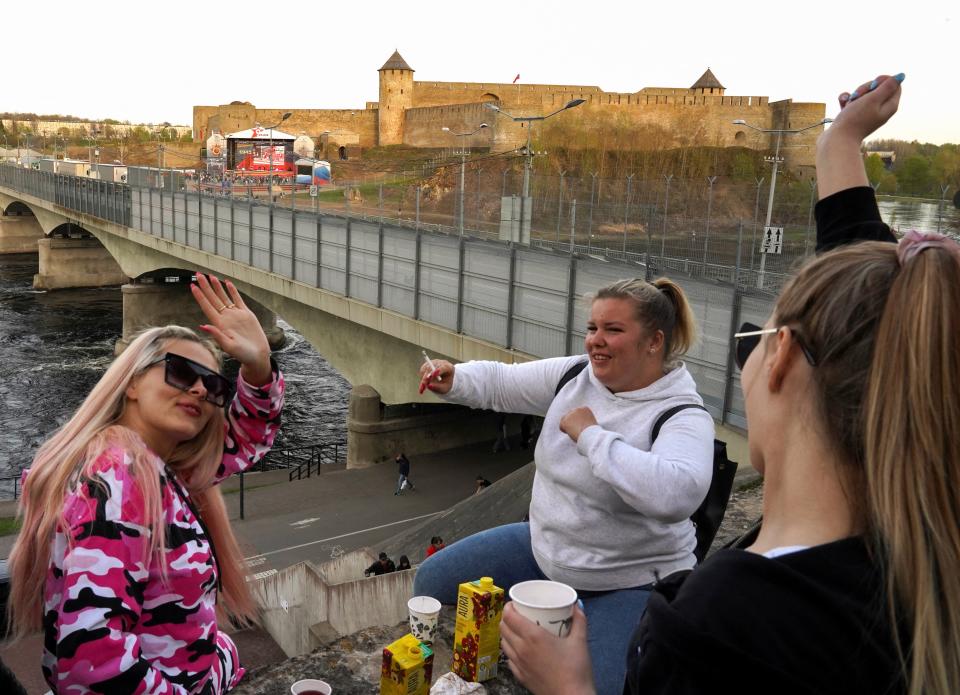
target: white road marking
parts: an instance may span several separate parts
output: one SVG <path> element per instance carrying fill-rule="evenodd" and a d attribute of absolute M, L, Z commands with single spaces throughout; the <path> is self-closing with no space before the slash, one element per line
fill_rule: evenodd
<path fill-rule="evenodd" d="M 247 576 L 246 581 L 257 581 L 264 578 L 277 574 L 278 570 L 276 569 L 271 569 L 262 572 Z"/>
<path fill-rule="evenodd" d="M 288 551 L 336 540 L 343 538 L 410 522 L 439 515 L 447 511 L 446 510 L 435 512 L 422 515 L 402 520 L 376 526 L 327 538 L 274 550 L 264 552 L 254 557 L 264 557 L 277 554 Z M 253 558 L 244 558 L 248 561 Z"/>
<path fill-rule="evenodd" d="M 316 521 L 321 520 L 318 518 L 309 518 L 290 523 L 289 525 L 296 527 L 298 526 L 301 527 L 311 524 Z"/>
<path fill-rule="evenodd" d="M 261 565 L 266 562 L 266 558 L 263 556 L 254 556 L 248 559 L 247 558 L 247 563 L 248 567 L 255 567 Z"/>

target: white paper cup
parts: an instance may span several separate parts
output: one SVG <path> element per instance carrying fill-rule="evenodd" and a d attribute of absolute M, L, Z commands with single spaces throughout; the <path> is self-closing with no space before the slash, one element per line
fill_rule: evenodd
<path fill-rule="evenodd" d="M 332 695 L 332 690 L 331 686 L 322 680 L 314 679 L 304 679 L 296 682 L 291 686 L 291 691 L 292 695 L 302 695 L 306 693 L 319 693 L 322 695 Z"/>
<path fill-rule="evenodd" d="M 510 589 L 509 594 L 516 610 L 529 620 L 536 623 L 549 633 L 561 637 L 565 637 L 571 632 L 573 608 L 577 601 L 577 592 L 571 587 L 562 583 L 546 580 L 530 580 L 513 585 Z"/>
<path fill-rule="evenodd" d="M 441 602 L 429 596 L 418 596 L 412 598 L 408 601 L 409 621 L 411 634 L 421 642 L 432 644 L 436 635 Z"/>

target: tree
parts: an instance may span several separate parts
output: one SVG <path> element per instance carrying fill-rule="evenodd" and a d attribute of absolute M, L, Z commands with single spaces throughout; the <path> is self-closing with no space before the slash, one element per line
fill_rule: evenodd
<path fill-rule="evenodd" d="M 867 177 L 872 186 L 877 186 L 882 180 L 884 175 L 887 173 L 881 157 L 876 154 L 870 154 L 865 161 L 865 165 Z"/>
<path fill-rule="evenodd" d="M 931 165 L 931 173 L 937 185 L 948 185 L 955 191 L 960 188 L 960 146 L 948 144 L 940 147 L 938 152 L 934 156 Z"/>
<path fill-rule="evenodd" d="M 927 194 L 932 190 L 933 178 L 930 162 L 927 158 L 920 155 L 913 155 L 908 158 L 898 167 L 897 174 L 901 192 L 911 195 Z"/>
<path fill-rule="evenodd" d="M 899 184 L 896 175 L 888 171 L 884 171 L 878 182 L 872 182 L 876 187 L 877 194 L 878 193 L 893 195 L 897 193 Z"/>

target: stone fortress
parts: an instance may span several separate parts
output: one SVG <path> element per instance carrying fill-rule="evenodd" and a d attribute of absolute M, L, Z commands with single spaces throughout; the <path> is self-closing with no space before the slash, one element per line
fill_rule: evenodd
<path fill-rule="evenodd" d="M 266 127 L 279 123 L 285 111 L 293 114 L 278 129 L 294 135 L 307 134 L 320 144 L 321 155 L 331 160 L 342 154 L 376 146 L 399 145 L 428 148 L 460 147 L 487 148 L 495 152 L 511 150 L 526 144 L 526 124 L 515 122 L 484 107 L 489 101 L 515 116 L 546 115 L 561 108 L 572 99 L 585 99 L 585 103 L 561 118 L 594 119 L 625 118 L 639 130 L 651 130 L 659 147 L 696 146 L 742 146 L 760 150 L 774 149 L 776 137 L 731 123 L 739 118 L 758 128 L 800 129 L 825 118 L 825 103 L 797 103 L 790 99 L 771 102 L 767 96 L 731 96 L 709 69 L 689 88 L 646 87 L 631 93 L 606 92 L 595 86 L 414 81 L 414 71 L 396 50 L 379 70 L 379 100 L 356 109 L 259 108 L 245 101 L 217 106 L 193 106 L 193 138 L 201 143 L 214 131 L 227 134 L 260 125 Z M 815 128 L 785 140 L 780 150 L 788 167 L 803 169 L 814 165 L 814 141 L 823 128 Z M 459 138 L 441 129 L 446 126 L 453 133 L 474 131 L 483 122 L 490 126 L 472 136 Z"/>

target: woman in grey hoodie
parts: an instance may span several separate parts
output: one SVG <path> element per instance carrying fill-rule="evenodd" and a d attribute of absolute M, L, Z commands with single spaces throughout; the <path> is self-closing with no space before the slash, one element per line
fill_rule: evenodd
<path fill-rule="evenodd" d="M 682 410 L 667 420 L 653 444 L 650 433 L 658 417 L 673 406 L 688 404 L 703 406 L 693 379 L 680 359 L 694 340 L 694 318 L 681 288 L 663 277 L 651 283 L 638 279 L 617 281 L 592 295 L 584 354 L 511 365 L 481 360 L 455 365 L 442 360 L 421 369 L 421 384 L 452 402 L 499 411 L 544 416 L 544 424 L 535 452 L 536 469 L 528 524 L 510 524 L 485 531 L 458 542 L 422 563 L 415 580 L 414 592 L 453 604 L 459 583 L 489 575 L 506 591 L 515 583 L 533 579 L 549 579 L 565 583 L 578 590 L 590 622 L 588 640 L 598 694 L 619 694 L 623 688 L 627 642 L 643 611 L 655 577 L 694 567 L 695 532 L 690 517 L 707 493 L 712 473 L 714 426 L 709 413 L 697 408 Z M 558 384 L 570 369 L 586 361 L 586 367 L 557 393 Z"/>

